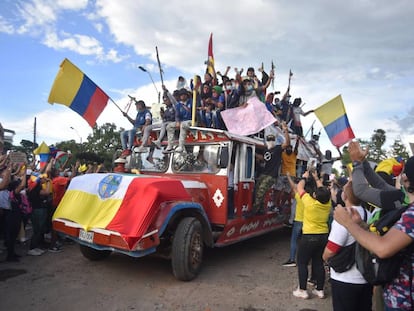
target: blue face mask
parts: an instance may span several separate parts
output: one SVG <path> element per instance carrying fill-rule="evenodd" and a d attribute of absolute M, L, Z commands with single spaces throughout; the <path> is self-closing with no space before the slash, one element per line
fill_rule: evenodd
<path fill-rule="evenodd" d="M 248 91 L 252 91 L 253 89 L 253 85 L 250 84 L 246 86 L 246 90 Z"/>

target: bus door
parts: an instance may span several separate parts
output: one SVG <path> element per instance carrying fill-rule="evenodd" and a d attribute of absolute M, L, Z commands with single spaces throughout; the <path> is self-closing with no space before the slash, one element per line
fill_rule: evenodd
<path fill-rule="evenodd" d="M 235 153 L 234 174 L 234 207 L 235 217 L 241 217 L 245 214 L 248 214 L 252 209 L 254 194 L 255 180 L 254 176 L 255 168 L 255 151 L 253 146 L 242 143 L 243 144 L 237 144 L 233 149 Z"/>

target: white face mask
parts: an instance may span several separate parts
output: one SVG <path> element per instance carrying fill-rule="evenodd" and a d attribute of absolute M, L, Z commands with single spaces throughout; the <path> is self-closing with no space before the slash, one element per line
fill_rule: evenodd
<path fill-rule="evenodd" d="M 267 149 L 271 149 L 276 146 L 276 141 L 266 141 L 266 145 Z"/>

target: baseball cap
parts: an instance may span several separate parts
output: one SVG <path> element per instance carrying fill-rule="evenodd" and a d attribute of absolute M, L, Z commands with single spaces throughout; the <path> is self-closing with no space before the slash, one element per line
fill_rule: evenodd
<path fill-rule="evenodd" d="M 411 156 L 406 162 L 404 168 L 404 172 L 410 182 L 410 183 L 414 184 L 414 156 Z"/>

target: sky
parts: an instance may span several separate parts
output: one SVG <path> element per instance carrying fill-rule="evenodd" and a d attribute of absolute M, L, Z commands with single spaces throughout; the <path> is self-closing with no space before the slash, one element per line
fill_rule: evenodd
<path fill-rule="evenodd" d="M 22 139 L 50 144 L 67 140 L 85 141 L 92 130 L 83 118 L 65 106 L 46 102 L 61 61 L 67 58 L 108 94 L 112 100 L 97 121 L 98 126 L 108 122 L 127 129 L 131 126 L 116 105 L 122 110 L 126 109 L 129 95 L 141 99 L 158 111 L 158 93 L 161 89 L 160 73 L 156 56 L 157 46 L 163 73 L 164 83 L 169 90 L 174 90 L 178 76 L 182 75 L 188 80 L 205 72 L 209 35 L 213 32 L 213 48 L 216 71 L 224 72 L 227 66 L 231 66 L 229 76 L 234 78 L 234 68 L 258 68 L 263 64 L 268 73 L 272 60 L 276 68 L 275 83 L 267 90 L 285 92 L 288 84 L 289 69 L 293 72 L 290 91 L 292 98 L 302 97 L 304 111 L 315 109 L 341 93 L 350 124 L 357 138 L 369 140 L 376 129 L 386 130 L 388 145 L 399 139 L 409 148 L 408 143 L 414 141 L 414 18 L 414 2 L 407 0 L 354 0 L 342 1 L 320 0 L 258 0 L 198 1 L 124 0 L 120 1 L 102 0 L 1 0 L 0 5 L 0 121 L 4 128 L 15 130 L 14 144 L 18 145 Z M 313 123 L 315 132 L 321 131 L 320 150 L 334 149 L 316 116 L 312 113 L 302 118 L 304 133 L 308 133 Z M 129 113 L 134 118 L 133 106 Z"/>

